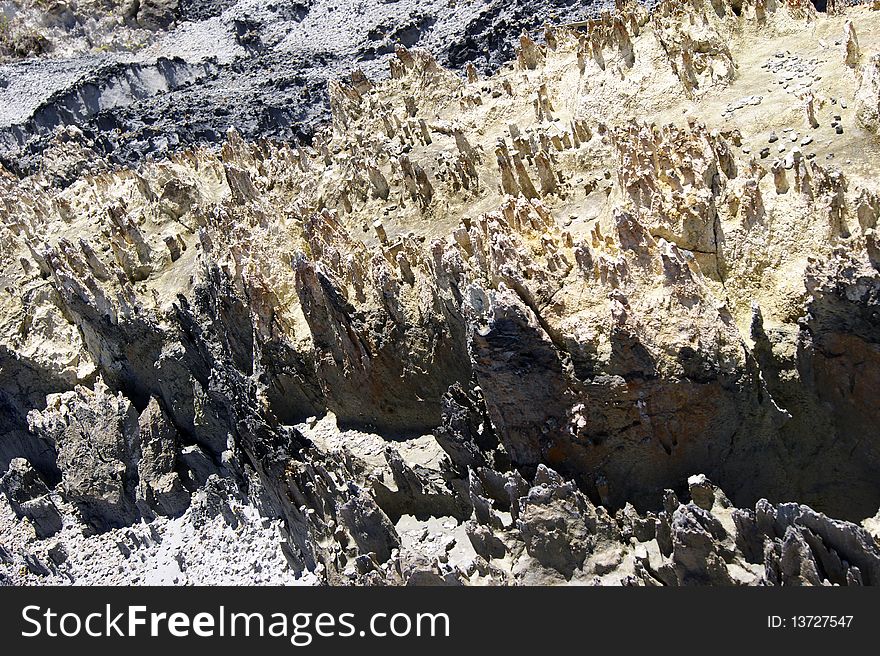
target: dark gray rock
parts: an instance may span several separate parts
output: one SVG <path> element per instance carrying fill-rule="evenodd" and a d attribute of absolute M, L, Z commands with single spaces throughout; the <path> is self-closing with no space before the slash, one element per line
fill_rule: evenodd
<path fill-rule="evenodd" d="M 139 26 L 151 30 L 159 30 L 169 28 L 175 21 L 178 15 L 179 5 L 178 0 L 139 0 L 136 21 Z"/>
<path fill-rule="evenodd" d="M 58 449 L 58 465 L 62 473 L 62 489 L 66 497 L 76 505 L 84 520 L 95 529 L 100 530 L 128 525 L 138 516 L 135 504 L 135 491 L 137 476 L 134 454 L 138 438 L 138 414 L 132 403 L 121 394 L 114 394 L 100 381 L 94 391 L 81 388 L 58 397 L 58 406 L 51 406 L 41 413 L 31 413 L 32 430 L 55 443 Z"/>
<path fill-rule="evenodd" d="M 58 509 L 50 498 L 49 491 L 45 483 L 31 466 L 28 461 L 22 458 L 16 458 L 10 463 L 8 471 L 0 479 L 0 488 L 7 497 L 14 512 L 20 517 L 28 517 L 38 538 L 46 538 L 58 532 L 62 526 L 62 518 Z"/>
<path fill-rule="evenodd" d="M 522 501 L 517 527 L 522 534 L 529 554 L 543 565 L 558 571 L 567 577 L 571 577 L 576 569 L 580 568 L 594 547 L 597 524 L 595 509 L 586 497 L 570 482 L 566 483 L 559 475 L 540 464 L 534 486 Z"/>
<path fill-rule="evenodd" d="M 156 398 L 152 397 L 147 407 L 141 414 L 138 421 L 140 454 L 137 464 L 138 483 L 137 492 L 137 500 L 163 515 L 175 516 L 184 513 L 189 503 L 189 493 L 183 485 L 179 474 L 176 470 L 178 445 L 176 430 Z"/>
<path fill-rule="evenodd" d="M 731 585 L 733 581 L 725 565 L 724 558 L 724 548 L 720 543 L 728 537 L 720 522 L 708 512 L 693 504 L 679 506 L 674 513 L 671 526 L 673 547 L 672 556 L 680 583 L 684 585 L 694 584 L 713 585 Z"/>
<path fill-rule="evenodd" d="M 399 548 L 400 542 L 394 527 L 370 495 L 360 491 L 339 507 L 339 517 L 353 538 L 361 554 L 373 553 L 378 562 L 383 563 L 390 559 L 392 550 Z"/>

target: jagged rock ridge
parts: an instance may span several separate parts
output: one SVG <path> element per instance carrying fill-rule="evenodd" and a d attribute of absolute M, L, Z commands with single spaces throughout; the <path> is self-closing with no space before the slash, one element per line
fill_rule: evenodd
<path fill-rule="evenodd" d="M 443 68 L 428 51 L 398 47 L 384 81 L 357 72 L 328 86 L 333 122 L 307 145 L 247 141 L 231 130 L 221 151 L 195 149 L 133 169 L 82 175 L 60 190 L 49 172 L 24 178 L 2 177 L 1 450 L 10 532 L 44 536 L 3 557 L 10 565 L 25 560 L 26 578 L 81 577 L 64 544 L 76 530 L 94 544 L 156 526 L 149 550 L 167 534 L 238 524 L 258 532 L 241 503 L 284 529 L 281 551 L 294 574 L 339 583 L 872 584 L 880 577 L 875 514 L 880 503 L 878 420 L 878 257 L 874 62 L 880 46 L 880 13 L 865 5 L 822 14 L 803 2 L 662 2 L 651 12 L 632 3 L 572 27 L 547 27 L 541 44 L 523 32 L 516 61 L 488 78 L 471 65 L 460 76 Z M 74 141 L 60 140 L 46 156 L 66 170 L 84 157 Z"/>

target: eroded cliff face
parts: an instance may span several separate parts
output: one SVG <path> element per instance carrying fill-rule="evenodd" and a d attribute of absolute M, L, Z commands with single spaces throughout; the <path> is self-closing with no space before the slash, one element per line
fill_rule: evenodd
<path fill-rule="evenodd" d="M 333 121 L 307 145 L 247 140 L 231 129 L 221 150 L 195 149 L 137 167 L 82 175 L 62 190 L 51 176 L 85 157 L 71 128 L 58 129 L 44 156 L 46 172 L 22 178 L 3 173 L 0 233 L 0 469 L 4 469 L 7 580 L 89 580 L 81 545 L 119 582 L 145 579 L 129 558 L 176 564 L 163 582 L 211 580 L 177 545 L 208 542 L 222 576 L 246 582 L 249 570 L 224 570 L 230 530 L 283 576 L 309 582 L 423 584 L 583 582 L 626 585 L 880 583 L 876 514 L 880 501 L 880 418 L 874 398 L 880 388 L 880 274 L 877 109 L 880 12 L 863 5 L 825 13 L 804 2 L 693 0 L 661 3 L 651 11 L 626 2 L 595 20 L 547 28 L 539 42 L 523 32 L 515 61 L 488 78 L 470 64 L 461 74 L 442 68 L 428 51 L 398 47 L 387 80 L 370 79 L 360 71 L 328 85 Z"/>

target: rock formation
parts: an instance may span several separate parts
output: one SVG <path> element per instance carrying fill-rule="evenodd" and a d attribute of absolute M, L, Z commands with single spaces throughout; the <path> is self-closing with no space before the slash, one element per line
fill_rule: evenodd
<path fill-rule="evenodd" d="M 201 582 L 206 572 L 182 544 L 203 541 L 208 563 L 243 549 L 242 569 L 220 565 L 229 581 L 347 584 L 870 585 L 880 583 L 876 518 L 880 501 L 880 417 L 874 400 L 880 387 L 880 269 L 877 111 L 880 13 L 863 4 L 820 13 L 804 2 L 665 0 L 650 8 L 628 1 L 589 19 L 516 34 L 517 50 L 499 71 L 449 70 L 429 51 L 396 43 L 384 77 L 358 69 L 327 86 L 332 119 L 305 141 L 253 140 L 249 129 L 224 131 L 222 147 L 185 147 L 121 168 L 72 127 L 54 128 L 39 171 L 0 175 L 0 436 L 5 582 L 97 582 L 82 551 L 123 582 Z M 195 3 L 141 3 L 133 25 L 161 32 Z M 170 60 L 164 65 L 184 87 L 205 73 Z M 169 578 L 148 577 L 131 553 L 150 563 L 174 563 Z M 123 74 L 133 90 L 156 73 Z M 43 138 L 39 120 L 18 132 Z"/>

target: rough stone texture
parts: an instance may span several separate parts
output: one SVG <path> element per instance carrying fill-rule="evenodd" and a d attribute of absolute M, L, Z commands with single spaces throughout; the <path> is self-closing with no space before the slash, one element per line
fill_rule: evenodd
<path fill-rule="evenodd" d="M 177 18 L 179 6 L 178 0 L 139 0 L 138 4 L 138 8 L 135 18 L 137 25 L 143 28 L 154 30 L 166 29 L 172 25 Z"/>
<path fill-rule="evenodd" d="M 859 120 L 865 127 L 876 133 L 880 133 L 880 55 L 874 55 L 863 65 L 859 89 L 856 95 L 856 104 Z"/>
<path fill-rule="evenodd" d="M 9 163 L 21 176 L 0 169 L 0 462 L 4 470 L 4 582 L 198 582 L 206 579 L 191 545 L 202 541 L 210 562 L 248 552 L 241 569 L 225 566 L 216 580 L 345 584 L 874 585 L 880 578 L 875 516 L 880 502 L 878 245 L 880 143 L 866 115 L 880 39 L 880 14 L 862 5 L 821 13 L 802 3 L 668 1 L 649 9 L 633 3 L 572 26 L 561 16 L 539 36 L 524 16 L 513 31 L 518 48 L 499 70 L 446 70 L 450 56 L 387 40 L 384 77 L 354 72 L 326 85 L 332 119 L 306 142 L 250 139 L 290 134 L 240 114 L 226 115 L 199 80 L 225 85 L 282 53 L 275 45 L 302 35 L 291 27 L 330 15 L 323 2 L 265 10 L 254 3 L 178 3 L 176 29 L 154 35 L 167 51 L 238 20 L 233 56 L 105 63 L 106 85 L 70 84 L 48 105 L 8 124 L 15 145 L 23 134 L 40 169 Z M 187 107 L 181 97 L 198 97 L 197 120 L 217 109 L 206 148 L 144 147 L 151 160 L 124 150 L 144 136 L 119 117 L 185 123 L 163 103 Z M 127 146 L 95 142 L 106 126 L 119 126 Z M 858 58 L 841 54 L 847 20 L 858 40 Z M 130 561 L 150 562 L 169 574 L 156 580 Z M 35 75 L 57 60 L 12 63 Z M 102 564 L 93 575 L 76 554 L 84 549 Z M 494 3 L 464 3 L 456 12 L 499 9 Z M 366 14 L 372 21 L 402 10 L 391 5 Z M 267 108 L 242 91 L 235 105 Z M 289 11 L 275 30 L 264 18 Z M 312 111 L 308 98 L 290 111 Z"/>
<path fill-rule="evenodd" d="M 74 510 L 60 499 L 58 508 L 65 520 L 65 527 L 51 538 L 34 542 L 33 537 L 4 501 L 0 501 L 0 529 L 11 560 L 0 566 L 0 578 L 5 584 L 100 585 L 215 585 L 222 582 L 231 585 L 315 585 L 319 579 L 311 575 L 296 577 L 288 566 L 285 554 L 286 545 L 279 520 L 267 520 L 229 484 L 213 478 L 211 483 L 194 493 L 192 506 L 180 517 L 159 519 L 86 537 L 75 519 Z"/>
<path fill-rule="evenodd" d="M 138 487 L 136 495 L 138 502 L 143 502 L 161 514 L 171 516 L 181 514 L 189 504 L 189 493 L 184 487 L 178 472 L 174 470 L 177 458 L 178 442 L 175 428 L 171 425 L 170 420 L 154 396 L 138 419 L 138 443 L 140 454 L 137 460 Z"/>
<path fill-rule="evenodd" d="M 93 390 L 82 387 L 47 399 L 47 408 L 41 413 L 34 410 L 28 417 L 31 431 L 56 444 L 58 451 L 58 466 L 62 474 L 61 484 L 65 497 L 76 504 L 85 522 L 101 529 L 111 526 L 123 526 L 135 520 L 133 480 L 134 476 L 134 445 L 138 436 L 137 412 L 129 400 L 121 394 L 114 395 L 99 381 Z"/>
<path fill-rule="evenodd" d="M 6 496 L 12 509 L 19 518 L 28 517 L 38 538 L 46 538 L 58 532 L 62 525 L 62 518 L 50 497 L 49 490 L 38 474 L 24 458 L 17 458 L 11 462 L 7 471 L 0 480 L 0 488 Z"/>
<path fill-rule="evenodd" d="M 195 144 L 219 144 L 232 126 L 250 139 L 273 137 L 285 139 L 310 135 L 328 118 L 327 81 L 361 68 L 375 75 L 387 73 L 387 60 L 397 45 L 430 47 L 444 64 L 459 68 L 469 62 L 488 72 L 514 57 L 521 29 L 538 29 L 545 21 L 562 22 L 582 20 L 614 4 L 611 0 L 573 3 L 569 0 L 545 0 L 513 3 L 496 0 L 450 3 L 445 0 L 395 0 L 388 2 L 353 0 L 303 0 L 268 3 L 257 0 L 70 0 L 45 9 L 45 0 L 15 0 L 3 4 L 9 23 L 0 33 L 0 162 L 9 169 L 31 172 L 42 168 L 43 151 L 61 132 L 69 147 L 100 153 L 113 163 L 137 163 L 150 154 L 163 155 Z M 58 182 L 70 183 L 82 169 L 106 167 L 106 163 L 92 157 L 56 174 Z M 53 58 L 29 63 L 21 59 L 45 52 Z M 64 131 L 69 124 L 79 127 L 73 135 Z"/>

